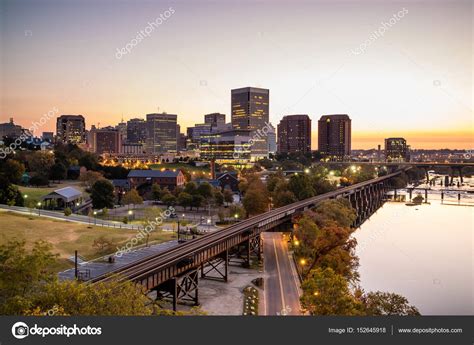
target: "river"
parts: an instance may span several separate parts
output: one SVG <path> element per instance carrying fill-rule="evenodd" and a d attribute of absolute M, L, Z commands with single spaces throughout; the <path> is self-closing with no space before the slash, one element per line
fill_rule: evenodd
<path fill-rule="evenodd" d="M 354 234 L 358 242 L 357 253 L 360 259 L 359 271 L 361 278 L 361 285 L 365 291 L 384 291 L 397 293 L 404 296 L 419 309 L 422 315 L 474 315 L 474 199 L 466 199 L 460 202 L 466 206 L 457 205 L 457 199 L 453 198 L 441 203 L 439 196 L 429 195 L 429 203 L 416 206 L 408 206 L 400 202 L 388 202 L 366 221 Z"/>

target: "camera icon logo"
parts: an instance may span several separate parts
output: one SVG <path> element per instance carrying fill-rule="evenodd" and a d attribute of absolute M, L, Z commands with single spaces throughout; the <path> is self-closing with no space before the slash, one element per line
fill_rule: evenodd
<path fill-rule="evenodd" d="M 22 339 L 28 336 L 29 334 L 29 329 L 28 325 L 23 322 L 16 322 L 12 327 L 12 334 L 15 338 L 20 339 Z"/>

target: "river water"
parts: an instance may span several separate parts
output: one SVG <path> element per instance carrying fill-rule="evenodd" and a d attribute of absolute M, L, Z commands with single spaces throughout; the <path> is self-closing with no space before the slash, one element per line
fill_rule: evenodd
<path fill-rule="evenodd" d="M 455 198 L 445 200 L 443 205 L 437 196 L 429 195 L 429 203 L 416 206 L 408 206 L 400 202 L 388 202 L 366 221 L 354 234 L 358 242 L 357 253 L 360 259 L 359 271 L 361 278 L 361 285 L 365 291 L 384 291 L 397 293 L 404 296 L 419 309 L 422 315 L 474 315 L 474 199 L 464 199 L 459 206 Z"/>

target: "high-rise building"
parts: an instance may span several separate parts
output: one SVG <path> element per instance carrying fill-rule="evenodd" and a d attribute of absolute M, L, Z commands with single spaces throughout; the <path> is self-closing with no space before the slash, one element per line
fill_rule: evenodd
<path fill-rule="evenodd" d="M 208 134 L 204 134 L 201 138 L 201 146 L 200 155 L 201 159 L 210 161 L 214 160 L 218 163 L 241 164 L 249 163 L 251 157 L 250 146 L 250 131 L 246 130 L 228 130 L 230 131 L 214 132 Z"/>
<path fill-rule="evenodd" d="M 158 114 L 157 112 L 152 114 L 147 114 L 146 117 L 148 133 L 147 142 L 147 153 L 153 154 L 172 153 L 177 153 L 177 115 L 164 113 Z"/>
<path fill-rule="evenodd" d="M 65 143 L 69 143 L 78 144 L 85 143 L 86 139 L 85 120 L 83 115 L 62 115 L 57 118 L 56 133 L 58 141 Z"/>
<path fill-rule="evenodd" d="M 144 119 L 136 118 L 134 118 L 127 121 L 127 142 L 133 144 L 144 144 L 146 143 L 147 135 L 147 124 Z"/>
<path fill-rule="evenodd" d="M 226 116 L 225 114 L 217 113 L 210 113 L 212 114 L 208 114 L 204 115 L 205 123 L 211 125 L 211 131 L 219 131 L 224 129 L 226 122 Z"/>
<path fill-rule="evenodd" d="M 311 152 L 311 120 L 308 115 L 288 115 L 284 116 L 278 125 L 278 153 L 307 153 Z"/>
<path fill-rule="evenodd" d="M 120 153 L 122 144 L 120 131 L 112 127 L 107 127 L 105 128 L 97 129 L 95 132 L 95 148 L 94 152 L 101 154 L 107 153 L 112 154 L 116 154 Z"/>
<path fill-rule="evenodd" d="M 409 161 L 409 146 L 404 138 L 385 138 L 385 157 L 388 162 L 404 162 Z"/>
<path fill-rule="evenodd" d="M 114 127 L 116 128 L 119 133 L 120 137 L 121 137 L 120 139 L 122 143 L 127 142 L 127 123 L 123 121 L 123 118 L 122 121 Z"/>
<path fill-rule="evenodd" d="M 318 149 L 322 156 L 332 161 L 342 161 L 348 159 L 351 153 L 351 120 L 347 114 L 336 114 L 334 115 L 323 115 L 318 122 Z"/>
<path fill-rule="evenodd" d="M 268 139 L 266 135 L 261 135 L 259 130 L 268 126 L 269 116 L 269 90 L 260 88 L 249 87 L 231 90 L 231 117 L 233 129 L 250 130 L 253 144 L 251 148 L 252 159 L 257 160 L 260 158 L 268 157 Z"/>
<path fill-rule="evenodd" d="M 20 137 L 23 132 L 23 130 L 21 126 L 15 124 L 13 118 L 10 118 L 10 121 L 6 123 L 1 123 L 0 126 L 0 140 L 3 140 L 4 137 L 15 138 L 16 138 Z"/>
<path fill-rule="evenodd" d="M 267 135 L 268 139 L 268 149 L 269 153 L 274 154 L 277 152 L 277 145 L 276 132 L 274 127 L 270 123 L 270 130 L 269 130 Z"/>

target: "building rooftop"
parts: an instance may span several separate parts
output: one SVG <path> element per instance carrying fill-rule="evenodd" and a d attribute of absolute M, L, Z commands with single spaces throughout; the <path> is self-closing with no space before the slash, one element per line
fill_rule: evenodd
<path fill-rule="evenodd" d="M 171 170 L 163 170 L 165 171 L 157 170 L 131 170 L 128 175 L 128 178 L 155 178 L 172 177 L 176 177 L 180 174 L 180 170 L 173 171 Z"/>
<path fill-rule="evenodd" d="M 82 196 L 82 192 L 72 187 L 63 187 L 65 188 L 58 189 L 40 198 L 43 200 L 46 199 L 50 199 L 59 196 L 65 199 L 66 203 L 77 199 Z"/>

